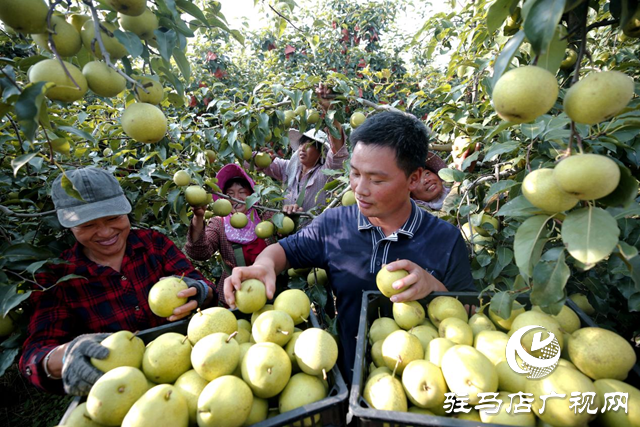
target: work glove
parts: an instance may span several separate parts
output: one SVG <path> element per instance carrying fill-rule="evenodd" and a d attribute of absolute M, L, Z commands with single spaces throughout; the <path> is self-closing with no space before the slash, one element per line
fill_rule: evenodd
<path fill-rule="evenodd" d="M 197 292 L 195 296 L 189 298 L 189 300 L 194 300 L 198 303 L 198 308 L 202 307 L 208 295 L 209 286 L 202 280 L 193 279 L 193 278 L 185 276 L 172 276 L 175 277 L 180 278 L 186 283 L 189 288 L 196 288 Z"/>
<path fill-rule="evenodd" d="M 72 395 L 83 396 L 88 394 L 92 386 L 104 373 L 91 364 L 90 358 L 105 359 L 109 354 L 109 349 L 99 343 L 111 334 L 107 333 L 96 333 L 80 335 L 70 342 L 65 351 L 63 358 L 62 379 L 65 392 Z"/>

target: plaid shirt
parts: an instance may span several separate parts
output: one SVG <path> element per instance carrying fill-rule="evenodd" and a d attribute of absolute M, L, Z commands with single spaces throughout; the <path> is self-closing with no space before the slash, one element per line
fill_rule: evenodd
<path fill-rule="evenodd" d="M 84 255 L 81 245 L 77 243 L 59 256 L 70 263 L 52 265 L 50 271 L 38 275 L 37 280 L 48 290 L 32 292 L 30 299 L 34 310 L 28 329 L 29 336 L 25 342 L 19 365 L 21 372 L 38 388 L 55 392 L 62 392 L 62 382 L 48 379 L 42 367 L 42 360 L 50 350 L 59 345 L 70 341 L 80 334 L 102 332 L 115 332 L 121 330 L 138 331 L 158 326 L 169 322 L 152 313 L 148 304 L 148 294 L 150 289 L 160 278 L 173 275 L 183 275 L 205 281 L 212 286 L 192 265 L 172 241 L 160 233 L 149 230 L 132 229 L 128 237 L 126 249 L 120 272 L 93 262 Z M 84 276 L 65 281 L 53 286 L 59 279 L 70 274 Z"/>

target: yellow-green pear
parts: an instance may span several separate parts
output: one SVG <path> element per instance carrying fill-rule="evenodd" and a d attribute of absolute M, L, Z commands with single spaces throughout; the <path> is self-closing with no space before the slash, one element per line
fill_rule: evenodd
<path fill-rule="evenodd" d="M 566 158 L 559 162 L 553 171 L 553 177 L 558 187 L 563 191 L 581 200 L 595 200 L 606 196 L 615 190 L 620 180 L 620 170 L 617 164 L 610 158 L 604 155 L 592 154 L 577 154 Z"/>
<path fill-rule="evenodd" d="M 381 293 L 388 298 L 404 291 L 409 287 L 404 287 L 400 289 L 394 289 L 392 286 L 394 282 L 399 280 L 405 277 L 409 274 L 406 270 L 400 270 L 388 271 L 385 264 L 376 275 L 376 284 Z"/>
<path fill-rule="evenodd" d="M 278 233 L 283 236 L 287 236 L 293 232 L 295 228 L 295 223 L 290 217 L 286 216 L 283 219 L 283 223 L 282 227 L 278 227 L 277 230 Z"/>
<path fill-rule="evenodd" d="M 146 103 L 133 103 L 126 108 L 121 117 L 121 124 L 124 132 L 128 136 L 139 142 L 146 143 L 154 143 L 159 141 L 164 138 L 168 127 L 166 118 L 163 112 L 154 105 Z"/>
<path fill-rule="evenodd" d="M 247 144 L 245 143 L 241 143 L 241 145 L 243 153 L 243 160 L 249 161 L 250 160 L 252 155 L 252 151 L 251 147 Z"/>
<path fill-rule="evenodd" d="M 327 395 L 323 382 L 318 377 L 304 373 L 297 373 L 291 377 L 290 381 L 283 390 L 278 399 L 278 404 L 280 413 L 284 413 L 324 399 Z"/>
<path fill-rule="evenodd" d="M 110 22 L 101 21 L 100 26 L 105 28 L 101 30 L 100 35 L 103 42 L 104 46 L 112 61 L 122 58 L 128 54 L 127 49 L 113 35 L 114 31 L 118 29 L 118 26 Z M 103 59 L 102 51 L 95 37 L 96 32 L 93 20 L 87 20 L 83 25 L 80 35 L 84 46 L 87 50 L 93 53 L 99 59 Z M 104 29 L 112 33 L 111 37 Z"/>
<path fill-rule="evenodd" d="M 125 366 L 126 367 L 118 367 L 111 370 L 98 379 L 91 389 L 87 397 L 87 404 L 86 408 L 89 415 L 95 422 L 108 426 L 119 426 L 122 422 L 129 410 L 140 397 L 148 390 L 146 377 L 139 369 Z"/>
<path fill-rule="evenodd" d="M 448 349 L 456 345 L 453 341 L 443 338 L 437 337 L 430 341 L 427 346 L 425 353 L 425 360 L 429 361 L 440 368 L 441 362 L 444 355 Z"/>
<path fill-rule="evenodd" d="M 81 33 L 82 27 L 87 20 L 91 19 L 92 18 L 88 15 L 75 13 L 71 15 L 70 20 L 70 24 L 75 28 L 79 35 Z"/>
<path fill-rule="evenodd" d="M 474 337 L 478 335 L 478 333 L 484 330 L 491 330 L 495 331 L 496 328 L 493 322 L 483 313 L 478 312 L 470 317 L 468 323 L 471 328 L 473 332 Z"/>
<path fill-rule="evenodd" d="M 407 331 L 418 338 L 424 350 L 425 354 L 429 343 L 434 339 L 439 337 L 439 334 L 437 330 L 431 326 L 427 325 L 419 325 Z"/>
<path fill-rule="evenodd" d="M 513 393 L 524 392 L 527 384 L 527 379 L 525 375 L 516 373 L 508 364 L 507 360 L 501 360 L 496 366 L 496 370 L 499 380 L 499 390 L 506 391 Z"/>
<path fill-rule="evenodd" d="M 143 76 L 136 79 L 143 87 L 137 86 L 139 85 L 134 86 L 134 90 L 137 100 L 140 102 L 156 105 L 161 103 L 164 97 L 164 93 L 162 84 L 153 78 L 147 76 Z"/>
<path fill-rule="evenodd" d="M 162 384 L 154 387 L 147 391 L 131 408 L 127 413 L 122 423 L 122 427 L 162 426 L 163 425 L 175 427 L 187 427 L 189 424 L 189 413 L 187 401 L 177 387 L 167 384 Z"/>
<path fill-rule="evenodd" d="M 490 392 L 494 392 L 498 390 L 498 375 L 494 365 L 486 356 L 471 346 L 461 345 L 456 345 L 447 350 L 442 359 L 441 366 L 443 375 L 450 390 L 458 395 L 469 395 L 469 404 L 476 405 L 481 400 L 477 393 Z"/>
<path fill-rule="evenodd" d="M 240 212 L 236 212 L 232 214 L 230 221 L 230 225 L 235 228 L 237 229 L 241 229 L 247 226 L 248 222 L 248 218 L 247 217 L 244 213 Z"/>
<path fill-rule="evenodd" d="M 505 354 L 507 343 L 509 339 L 508 335 L 506 333 L 499 331 L 482 331 L 475 336 L 473 346 L 490 360 L 495 365 L 504 360 L 506 360 L 506 354 Z"/>
<path fill-rule="evenodd" d="M 47 31 L 47 25 L 48 5 L 42 0 L 3 0 L 0 10 L 0 19 L 6 26 L 10 27 L 17 32 L 30 34 L 33 33 L 43 33 Z"/>
<path fill-rule="evenodd" d="M 110 6 L 115 9 L 119 13 L 131 16 L 139 16 L 145 11 L 146 7 L 147 0 L 107 0 Z"/>
<path fill-rule="evenodd" d="M 488 313 L 490 318 L 494 323 L 497 327 L 504 331 L 509 331 L 511 328 L 514 319 L 520 314 L 525 312 L 525 308 L 521 304 L 516 301 L 513 301 L 512 306 L 511 314 L 509 318 L 505 319 L 501 317 L 493 311 L 489 309 Z"/>
<path fill-rule="evenodd" d="M 477 422 L 481 422 L 479 411 L 474 409 L 471 409 L 468 413 L 462 412 L 455 413 L 451 415 L 452 418 L 462 420 L 472 421 Z"/>
<path fill-rule="evenodd" d="M 596 380 L 605 378 L 623 380 L 627 378 L 629 372 L 636 363 L 636 355 L 634 349 L 628 341 L 614 332 L 599 327 L 586 327 L 574 331 L 568 344 L 568 352 L 571 362 L 583 373 Z"/>
<path fill-rule="evenodd" d="M 523 335 L 521 339 L 521 343 L 525 350 L 535 356 L 541 352 L 541 350 L 531 352 L 532 343 L 536 334 L 541 333 L 540 340 L 543 341 L 549 337 L 549 332 L 553 333 L 555 336 L 561 349 L 562 349 L 564 345 L 563 334 L 559 323 L 550 316 L 542 312 L 532 311 L 528 311 L 521 314 L 513 321 L 511 330 L 509 335 L 523 327 L 533 325 L 540 326 L 545 329 L 541 332 L 538 328 L 530 330 Z"/>
<path fill-rule="evenodd" d="M 261 152 L 256 154 L 255 159 L 255 165 L 259 168 L 263 169 L 266 168 L 271 165 L 272 161 L 272 160 L 269 154 L 264 152 Z"/>
<path fill-rule="evenodd" d="M 258 238 L 266 239 L 272 237 L 275 232 L 275 225 L 270 221 L 262 221 L 255 226 L 255 233 Z"/>
<path fill-rule="evenodd" d="M 205 206 L 208 202 L 208 195 L 205 189 L 197 185 L 188 186 L 185 190 L 185 200 L 192 206 Z"/>
<path fill-rule="evenodd" d="M 307 282 L 310 287 L 315 285 L 324 286 L 328 283 L 328 276 L 326 270 L 319 268 L 314 268 L 308 273 L 307 278 Z"/>
<path fill-rule="evenodd" d="M 100 344 L 109 349 L 109 355 L 104 359 L 100 359 L 90 358 L 91 364 L 103 372 L 107 372 L 110 370 L 120 366 L 131 366 L 139 369 L 141 367 L 143 355 L 145 351 L 145 344 L 141 339 L 129 331 L 123 330 L 114 333 L 105 338 Z"/>
<path fill-rule="evenodd" d="M 580 319 L 576 313 L 572 309 L 565 305 L 564 305 L 561 310 L 557 315 L 551 315 L 560 325 L 563 331 L 570 334 L 572 333 L 581 327 L 581 323 Z M 542 312 L 542 309 L 538 306 L 533 306 L 532 309 L 534 311 L 538 311 Z"/>
<path fill-rule="evenodd" d="M 238 361 L 238 365 L 232 374 L 242 379 L 242 363 L 245 356 L 249 348 L 250 348 L 255 344 L 249 341 L 245 341 L 247 342 L 240 343 L 239 347 L 240 353 Z M 237 334 L 235 338 L 237 342 L 238 341 Z M 239 327 L 239 331 L 241 330 L 245 330 Z M 246 332 L 249 333 L 251 332 Z"/>
<path fill-rule="evenodd" d="M 445 380 L 440 367 L 426 360 L 421 359 L 413 361 L 407 365 L 402 374 L 402 384 L 407 397 L 411 403 L 421 408 L 430 408 L 436 406 L 443 406 L 445 399 L 444 395 L 448 390 Z"/>
<path fill-rule="evenodd" d="M 350 119 L 350 123 L 351 127 L 355 129 L 356 128 L 365 122 L 366 118 L 366 116 L 361 112 L 356 112 L 351 115 Z"/>
<path fill-rule="evenodd" d="M 531 204 L 544 211 L 553 213 L 566 211 L 574 207 L 580 200 L 573 195 L 562 190 L 554 178 L 554 170 L 550 168 L 541 168 L 528 173 L 525 177 L 522 183 L 522 193 Z"/>
<path fill-rule="evenodd" d="M 633 427 L 640 426 L 640 390 L 628 384 L 618 380 L 612 379 L 599 379 L 594 382 L 602 407 L 606 406 L 608 410 L 602 411 L 597 420 L 598 424 L 604 427 Z M 609 402 L 605 401 L 605 393 L 628 393 L 627 412 L 622 407 L 615 411 L 608 408 L 611 401 L 615 406 L 615 400 L 608 398 Z"/>
<path fill-rule="evenodd" d="M 297 359 L 295 355 L 295 344 L 302 331 L 298 331 L 293 333 L 292 337 L 289 341 L 285 346 L 284 349 L 289 357 L 291 362 L 292 368 L 292 372 L 300 372 L 300 369 L 298 365 Z"/>
<path fill-rule="evenodd" d="M 573 294 L 569 295 L 569 299 L 570 299 L 586 314 L 590 316 L 595 315 L 595 310 L 591 304 L 590 304 L 588 299 L 586 295 L 578 293 Z"/>
<path fill-rule="evenodd" d="M 86 402 L 82 402 L 70 413 L 65 422 L 64 426 L 59 427 L 102 427 L 103 425 L 98 423 L 94 421 L 88 413 L 86 409 Z"/>
<path fill-rule="evenodd" d="M 468 323 L 468 315 L 466 310 L 461 302 L 455 298 L 448 296 L 438 296 L 429 302 L 427 307 L 428 317 L 435 327 L 439 327 L 441 321 L 449 317 L 456 317 Z"/>
<path fill-rule="evenodd" d="M 293 320 L 295 325 L 305 322 L 308 320 L 310 313 L 310 309 L 311 303 L 304 291 L 297 289 L 288 289 L 279 294 L 273 302 L 274 309 L 283 311 L 289 314 Z"/>
<path fill-rule="evenodd" d="M 259 310 L 265 305 L 267 300 L 266 293 L 266 289 L 264 283 L 256 279 L 250 279 L 242 282 L 241 284 L 241 288 L 235 292 L 235 302 L 238 310 L 244 313 L 249 314 Z"/>
<path fill-rule="evenodd" d="M 74 65 L 65 61 L 62 61 L 63 66 L 57 59 L 45 59 L 32 66 L 28 72 L 28 78 L 31 83 L 42 82 L 51 82 L 55 84 L 45 92 L 48 99 L 66 102 L 72 102 L 83 98 L 89 88 L 86 79 L 80 70 Z M 67 76 L 63 64 L 77 85 Z"/>
<path fill-rule="evenodd" d="M 197 404 L 199 395 L 209 382 L 200 376 L 195 370 L 191 369 L 180 376 L 174 383 L 175 388 L 182 394 L 186 401 L 189 415 L 189 424 L 193 426 L 197 425 Z"/>
<path fill-rule="evenodd" d="M 363 397 L 368 404 L 373 408 L 379 410 L 387 410 L 405 412 L 408 410 L 407 398 L 402 385 L 401 381 L 392 374 L 380 373 L 370 378 L 365 385 L 363 392 Z"/>
<path fill-rule="evenodd" d="M 251 324 L 249 320 L 245 319 L 237 319 L 237 324 L 238 330 L 241 329 L 245 329 L 249 332 L 251 332 Z"/>
<path fill-rule="evenodd" d="M 82 42 L 79 32 L 61 16 L 52 15 L 51 20 L 51 25 L 53 33 L 52 38 L 54 44 L 57 52 L 61 57 L 70 57 L 76 55 L 80 50 L 82 46 Z M 35 34 L 31 37 L 41 49 L 51 52 L 51 49 L 49 45 L 49 32 L 39 34 Z"/>
<path fill-rule="evenodd" d="M 262 398 L 270 398 L 275 396 L 283 390 L 291 376 L 292 365 L 289 357 L 284 349 L 280 346 L 271 342 L 264 342 L 255 344 L 249 348 L 243 358 L 241 368 L 242 374 L 242 378 L 249 386 L 255 396 Z"/>
<path fill-rule="evenodd" d="M 267 311 L 274 310 L 274 308 L 273 304 L 265 304 L 265 306 L 261 309 L 253 313 L 252 313 L 250 321 L 251 326 L 253 327 L 253 323 L 254 325 L 256 319 L 263 313 Z"/>
<path fill-rule="evenodd" d="M 625 108 L 634 95 L 634 83 L 633 79 L 620 71 L 610 70 L 611 71 L 593 72 L 584 77 L 575 84 L 566 92 L 563 105 L 565 113 L 574 121 L 578 123 L 593 125 L 611 118 Z"/>
<path fill-rule="evenodd" d="M 126 81 L 124 77 L 103 62 L 99 61 L 90 61 L 83 67 L 82 72 L 86 79 L 89 87 L 95 94 L 104 97 L 115 97 L 126 88 Z"/>
<path fill-rule="evenodd" d="M 64 138 L 57 138 L 50 141 L 53 151 L 61 154 L 68 155 L 70 154 L 71 145 L 68 139 Z"/>
<path fill-rule="evenodd" d="M 293 332 L 294 324 L 293 320 L 289 314 L 283 311 L 282 310 L 269 310 L 261 314 L 255 321 L 252 326 L 252 336 L 256 343 L 265 342 L 273 342 L 283 347 L 289 341 Z"/>
<path fill-rule="evenodd" d="M 186 170 L 179 170 L 174 173 L 173 180 L 176 186 L 186 186 L 190 184 L 191 180 L 190 173 Z"/>
<path fill-rule="evenodd" d="M 595 385 L 587 376 L 580 372 L 569 368 L 559 366 L 548 376 L 540 379 L 527 382 L 526 392 L 534 394 L 534 400 L 532 404 L 532 409 L 541 420 L 555 426 L 584 426 L 596 416 L 589 413 L 585 410 L 577 413 L 571 407 L 570 399 L 572 393 L 577 392 L 584 393 L 597 392 Z M 539 397 L 552 394 L 565 394 L 565 397 L 557 397 L 549 398 L 544 401 Z M 596 408 L 601 407 L 599 397 L 591 407 Z M 544 412 L 540 412 L 544 402 Z"/>
<path fill-rule="evenodd" d="M 388 367 L 384 366 L 379 366 L 381 367 L 376 367 L 375 369 L 371 370 L 367 378 L 366 382 L 370 381 L 368 380 L 370 379 L 376 375 L 383 373 L 391 375 L 393 373 L 392 372 Z"/>
<path fill-rule="evenodd" d="M 552 73 L 543 68 L 531 65 L 515 68 L 505 73 L 498 81 L 493 89 L 492 98 L 494 107 L 499 116 L 507 121 L 515 123 L 524 123 L 529 122 L 546 113 L 553 107 L 557 99 L 559 90 L 556 78 Z"/>
<path fill-rule="evenodd" d="M 418 301 L 407 301 L 409 302 L 393 303 L 392 310 L 393 317 L 397 324 L 403 329 L 408 330 L 420 324 L 425 317 L 425 310 Z"/>
<path fill-rule="evenodd" d="M 558 361 L 558 366 L 562 366 L 577 370 L 579 369 L 573 364 L 573 363 L 566 359 L 562 358 L 561 357 Z M 565 341 L 565 345 L 567 345 L 568 341 Z"/>
<path fill-rule="evenodd" d="M 372 361 L 376 367 L 386 367 L 383 356 L 382 355 L 382 347 L 383 341 L 379 340 L 374 343 L 371 347 L 370 354 L 371 352 L 371 357 Z"/>
<path fill-rule="evenodd" d="M 290 127 L 294 118 L 295 118 L 295 112 L 292 110 L 286 110 L 284 114 L 284 122 L 283 122 L 286 127 Z"/>
<path fill-rule="evenodd" d="M 519 411 L 517 414 L 511 404 L 511 397 L 509 397 L 509 393 L 501 391 L 497 396 L 496 399 L 502 402 L 497 413 L 490 413 L 496 410 L 493 408 L 478 411 L 482 422 L 485 423 L 515 426 L 536 427 L 536 416 L 530 411 Z M 516 396 L 513 401 L 513 405 L 519 404 L 519 400 Z"/>
<path fill-rule="evenodd" d="M 440 337 L 449 339 L 450 340 L 457 344 L 468 345 L 472 345 L 474 338 L 472 328 L 464 321 L 455 317 L 450 317 L 441 321 L 438 331 Z"/>
<path fill-rule="evenodd" d="M 239 344 L 229 335 L 223 332 L 218 332 L 206 336 L 201 339 L 195 344 L 191 353 L 191 364 L 196 372 L 206 380 L 211 381 L 219 377 L 232 374 L 236 368 L 239 362 L 240 353 Z"/>
<path fill-rule="evenodd" d="M 391 333 L 395 331 L 400 329 L 396 322 L 391 318 L 385 317 L 381 317 L 374 320 L 371 325 L 369 329 L 369 343 L 372 344 L 377 341 L 383 340 Z"/>
<path fill-rule="evenodd" d="M 424 351 L 422 345 L 417 337 L 404 330 L 398 330 L 388 335 L 384 340 L 382 346 L 382 354 L 385 364 L 399 375 L 401 375 L 403 371 L 411 361 L 424 358 Z"/>
<path fill-rule="evenodd" d="M 338 357 L 338 347 L 336 341 L 327 331 L 317 328 L 310 328 L 303 331 L 298 338 L 296 342 L 294 351 L 298 365 L 302 371 L 310 375 L 322 375 L 325 379 L 327 373 L 332 369 L 336 362 Z"/>
<path fill-rule="evenodd" d="M 238 329 L 238 323 L 236 317 L 230 310 L 222 307 L 213 307 L 197 312 L 190 320 L 188 326 L 187 333 L 190 342 L 194 345 L 202 338 L 210 334 L 218 332 L 223 332 L 230 335 Z"/>
<path fill-rule="evenodd" d="M 119 20 L 120 24 L 124 30 L 132 32 L 137 35 L 141 40 L 148 40 L 154 38 L 154 32 L 159 26 L 158 18 L 156 16 L 152 11 L 146 8 L 143 13 L 137 16 L 132 16 L 121 14 Z"/>
<path fill-rule="evenodd" d="M 199 427 L 239 427 L 243 425 L 251 412 L 253 401 L 253 395 L 249 386 L 241 379 L 232 375 L 225 375 L 214 380 L 209 383 L 202 392 L 198 400 L 198 405 L 197 422 Z"/>
<path fill-rule="evenodd" d="M 267 419 L 269 411 L 269 406 L 268 400 L 264 399 L 254 396 L 253 398 L 252 407 L 248 417 L 243 424 L 243 426 L 249 426 L 258 423 Z"/>
<path fill-rule="evenodd" d="M 191 369 L 192 346 L 188 339 L 184 335 L 173 332 L 168 332 L 161 335 L 147 345 L 142 361 L 142 370 L 147 378 L 157 384 L 164 383 L 172 383 L 184 373 Z"/>
<path fill-rule="evenodd" d="M 175 308 L 179 307 L 185 304 L 188 298 L 184 297 L 178 297 L 177 294 L 181 291 L 188 289 L 187 285 L 184 281 L 177 277 L 167 277 L 162 279 L 152 286 L 149 292 L 148 300 L 151 311 L 158 316 L 166 318 L 172 315 Z"/>
<path fill-rule="evenodd" d="M 232 209 L 232 205 L 230 201 L 226 199 L 218 199 L 213 203 L 212 210 L 215 215 L 222 217 L 226 216 L 230 214 Z"/>
<path fill-rule="evenodd" d="M 355 205 L 356 203 L 355 195 L 353 191 L 352 190 L 348 190 L 347 192 L 343 194 L 341 201 L 342 205 L 344 206 L 348 206 Z"/>
<path fill-rule="evenodd" d="M 565 49 L 565 56 L 560 65 L 560 68 L 565 70 L 570 69 L 575 65 L 578 56 L 576 51 L 573 49 Z"/>

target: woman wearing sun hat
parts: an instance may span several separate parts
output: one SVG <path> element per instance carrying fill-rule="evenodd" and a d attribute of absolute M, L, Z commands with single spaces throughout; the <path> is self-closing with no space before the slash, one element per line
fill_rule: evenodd
<path fill-rule="evenodd" d="M 231 214 L 224 217 L 212 217 L 205 227 L 204 220 L 205 208 L 192 206 L 194 214 L 188 230 L 187 242 L 184 248 L 186 254 L 194 260 L 205 261 L 211 258 L 219 250 L 224 263 L 222 275 L 217 285 L 218 295 L 222 295 L 222 284 L 233 268 L 237 266 L 252 265 L 258 255 L 269 244 L 264 239 L 258 238 L 255 232 L 255 227 L 261 220 L 259 213 L 254 207 L 247 209 L 245 203 L 232 202 L 232 213 L 239 212 L 244 213 L 248 219 L 247 225 L 241 229 L 234 228 L 230 222 Z M 254 192 L 254 182 L 251 178 L 238 164 L 227 164 L 217 173 L 218 185 L 223 193 L 235 199 L 243 201 Z M 271 215 L 266 213 L 262 219 L 268 219 Z M 214 201 L 221 197 L 213 195 Z M 225 304 L 223 296 L 219 302 Z"/>
<path fill-rule="evenodd" d="M 438 174 L 441 169 L 447 168 L 446 163 L 434 153 L 429 153 L 426 161 L 424 170 L 421 179 L 421 184 L 418 189 L 412 192 L 411 196 L 419 206 L 431 210 L 438 210 L 442 209 L 444 202 L 451 190 L 449 187 L 445 186 Z"/>

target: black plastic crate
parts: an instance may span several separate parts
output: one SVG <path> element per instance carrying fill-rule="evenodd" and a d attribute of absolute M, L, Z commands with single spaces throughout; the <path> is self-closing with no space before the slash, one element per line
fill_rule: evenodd
<path fill-rule="evenodd" d="M 290 425 L 297 422 L 300 427 L 323 426 L 345 426 L 348 407 L 348 389 L 344 380 L 336 365 L 327 375 L 330 388 L 328 396 L 324 399 L 278 415 L 255 424 L 256 427 L 276 427 Z M 161 335 L 167 332 L 187 333 L 189 319 L 185 319 L 176 322 L 145 330 L 137 334 L 146 344 Z M 70 404 L 59 424 L 64 425 L 70 414 L 85 399 L 77 396 Z M 318 318 L 312 311 L 310 315 L 311 326 L 321 328 Z M 250 318 L 239 311 L 233 311 L 237 318 Z M 296 326 L 304 330 L 304 323 Z M 316 421 L 318 414 L 320 418 Z"/>
<path fill-rule="evenodd" d="M 370 407 L 362 396 L 364 385 L 371 360 L 368 348 L 368 334 L 370 325 L 377 317 L 392 317 L 392 302 L 378 291 L 368 291 L 363 293 L 362 305 L 357 339 L 356 356 L 354 367 L 353 382 L 350 389 L 349 410 L 358 426 L 369 427 L 439 426 L 444 427 L 461 427 L 484 426 L 499 427 L 504 425 L 500 424 L 482 423 L 439 416 L 431 416 L 406 412 L 377 410 Z M 437 296 L 449 296 L 454 297 L 464 304 L 479 306 L 478 292 L 434 292 L 419 302 L 424 305 Z M 567 298 L 567 305 L 576 312 L 580 319 L 583 327 L 588 326 L 595 327 L 599 326 L 572 301 Z M 630 372 L 626 382 L 636 387 L 640 386 L 640 368 L 637 363 Z M 527 295 L 519 295 L 516 300 L 528 309 L 532 306 Z M 490 300 L 490 296 L 484 296 L 483 300 L 484 304 Z"/>

